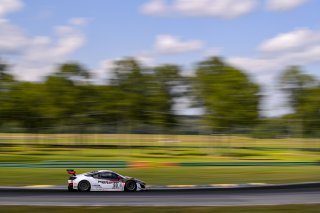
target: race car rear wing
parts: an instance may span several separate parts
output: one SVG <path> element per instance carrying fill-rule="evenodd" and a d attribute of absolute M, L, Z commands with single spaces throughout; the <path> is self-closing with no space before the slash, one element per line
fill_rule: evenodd
<path fill-rule="evenodd" d="M 76 172 L 72 169 L 68 169 L 66 170 L 68 174 L 75 176 L 76 174 Z"/>

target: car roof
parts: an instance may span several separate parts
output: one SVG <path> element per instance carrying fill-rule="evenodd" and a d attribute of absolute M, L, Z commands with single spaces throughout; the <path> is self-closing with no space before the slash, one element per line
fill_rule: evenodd
<path fill-rule="evenodd" d="M 98 170 L 95 172 L 112 172 L 114 171 L 108 170 Z"/>
<path fill-rule="evenodd" d="M 90 175 L 103 172 L 109 172 L 116 173 L 117 175 L 117 173 L 110 170 L 94 170 L 96 171 L 92 171 L 85 173 L 82 174 L 92 174 Z"/>

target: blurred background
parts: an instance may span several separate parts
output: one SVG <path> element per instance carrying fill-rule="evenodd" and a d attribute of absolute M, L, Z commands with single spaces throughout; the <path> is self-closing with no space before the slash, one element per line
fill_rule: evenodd
<path fill-rule="evenodd" d="M 265 6 L 259 1 L 246 1 L 238 12 L 239 1 L 229 1 L 217 6 L 214 0 L 200 4 L 195 1 L 148 1 L 120 4 L 115 1 L 88 3 L 71 0 L 66 3 L 62 1 L 49 2 L 12 0 L 0 2 L 0 172 L 7 175 L 0 177 L 0 185 L 65 185 L 67 180 L 66 168 L 74 168 L 78 172 L 100 169 L 112 169 L 125 175 L 137 177 L 152 185 L 200 184 L 276 183 L 309 182 L 320 180 L 320 130 L 319 27 L 312 25 L 320 15 L 308 16 L 320 3 L 313 1 L 289 6 L 271 1 Z M 54 33 L 49 33 L 51 25 Z M 260 2 L 254 5 L 247 2 Z M 70 11 L 76 4 L 78 8 Z"/>

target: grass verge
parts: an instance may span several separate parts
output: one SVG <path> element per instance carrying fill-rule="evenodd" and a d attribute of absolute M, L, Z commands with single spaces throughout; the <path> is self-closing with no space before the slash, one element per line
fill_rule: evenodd
<path fill-rule="evenodd" d="M 320 150 L 295 150 L 293 149 L 289 150 L 283 149 L 277 150 L 265 148 L 267 149 L 245 148 L 205 148 L 201 147 L 183 148 L 170 147 L 140 148 L 133 148 L 129 146 L 125 148 L 113 147 L 96 148 L 66 147 L 51 147 L 47 145 L 34 145 L 32 146 L 16 145 L 10 146 L 0 146 L 0 162 L 38 162 L 50 160 L 115 160 L 138 161 L 165 162 L 224 162 L 245 161 L 243 162 L 254 161 L 282 162 L 293 161 L 315 162 L 320 161 L 319 154 Z"/>
<path fill-rule="evenodd" d="M 149 168 L 142 168 L 114 169 L 114 171 L 124 175 L 135 177 L 145 181 L 148 185 L 193 184 L 221 184 L 259 183 L 283 183 L 306 182 L 315 182 L 320 180 L 320 166 L 286 166 L 254 167 L 246 166 L 244 167 L 171 167 Z M 0 173 L 4 175 L 0 175 L 0 185 L 14 186 L 35 185 L 65 185 L 67 181 L 68 175 L 64 169 L 23 168 L 0 168 Z M 79 169 L 74 168 L 79 173 L 90 171 L 90 169 Z M 108 168 L 100 168 L 104 170 Z"/>

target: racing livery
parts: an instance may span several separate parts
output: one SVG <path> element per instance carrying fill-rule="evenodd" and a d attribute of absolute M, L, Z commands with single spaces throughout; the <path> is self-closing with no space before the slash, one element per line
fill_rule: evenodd
<path fill-rule="evenodd" d="M 80 174 L 76 174 L 75 170 L 69 169 L 66 171 L 71 175 L 68 180 L 68 190 L 71 191 L 75 190 L 82 191 L 129 191 L 129 192 L 146 190 L 145 183 L 140 180 L 130 177 L 121 175 L 117 173 L 110 170 L 99 170 Z"/>

